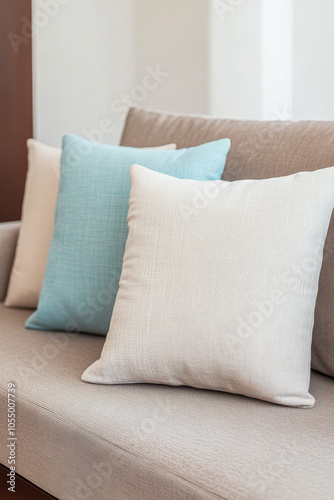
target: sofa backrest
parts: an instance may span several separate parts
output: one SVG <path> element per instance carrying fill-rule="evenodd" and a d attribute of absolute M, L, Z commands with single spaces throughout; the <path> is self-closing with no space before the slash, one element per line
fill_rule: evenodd
<path fill-rule="evenodd" d="M 134 108 L 130 108 L 121 141 L 121 145 L 134 147 L 155 146 L 168 143 L 176 143 L 178 148 L 188 147 L 226 137 L 231 138 L 231 149 L 228 155 L 223 179 L 230 181 L 249 178 L 256 179 L 287 175 L 300 171 L 310 171 L 334 165 L 334 122 L 308 121 L 293 122 L 281 121 L 252 121 L 232 120 L 191 115 L 184 115 Z M 312 354 L 312 367 L 334 377 L 334 215 L 331 222 L 325 246 L 316 310 Z"/>
<path fill-rule="evenodd" d="M 266 178 L 283 175 L 305 170 L 309 171 L 334 165 L 334 122 L 308 121 L 293 122 L 281 121 L 254 121 L 232 120 L 191 115 L 182 115 L 136 108 L 130 108 L 121 140 L 121 145 L 134 147 L 155 146 L 175 142 L 178 148 L 188 147 L 227 137 L 231 138 L 231 149 L 229 153 L 223 178 L 229 181 L 248 178 Z"/>

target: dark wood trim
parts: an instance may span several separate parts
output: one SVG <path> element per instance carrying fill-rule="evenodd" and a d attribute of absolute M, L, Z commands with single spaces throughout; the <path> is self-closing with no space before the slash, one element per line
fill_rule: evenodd
<path fill-rule="evenodd" d="M 31 0 L 0 0 L 0 65 L 1 69 L 0 80 L 0 211 L 0 222 L 20 219 L 22 201 L 27 167 L 27 157 L 26 140 L 33 135 L 32 110 L 32 50 L 31 27 Z"/>
<path fill-rule="evenodd" d="M 55 497 L 51 496 L 47 493 L 34 485 L 30 482 L 20 476 L 21 475 L 16 474 L 15 484 L 15 493 L 8 491 L 8 487 L 7 482 L 8 478 L 7 475 L 9 470 L 0 463 L 0 496 L 1 500 L 57 500 Z"/>

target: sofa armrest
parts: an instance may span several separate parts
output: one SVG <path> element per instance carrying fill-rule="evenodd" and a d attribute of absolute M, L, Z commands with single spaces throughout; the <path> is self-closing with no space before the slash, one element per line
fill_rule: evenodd
<path fill-rule="evenodd" d="M 14 259 L 16 246 L 21 222 L 7 222 L 5 223 L 0 223 L 0 302 L 4 301 L 7 290 L 10 274 Z"/>

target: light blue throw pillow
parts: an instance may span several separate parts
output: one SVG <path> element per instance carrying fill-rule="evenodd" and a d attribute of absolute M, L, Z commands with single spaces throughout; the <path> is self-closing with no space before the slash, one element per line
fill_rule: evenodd
<path fill-rule="evenodd" d="M 55 216 L 55 225 L 37 311 L 31 315 L 25 326 L 31 329 L 78 331 L 105 335 L 108 331 L 111 316 L 117 293 L 128 231 L 127 220 L 130 189 L 130 165 L 137 163 L 156 171 L 180 178 L 199 180 L 217 180 L 221 178 L 230 146 L 230 139 L 222 139 L 195 147 L 173 151 L 165 150 L 146 150 L 135 148 L 97 144 L 73 135 L 65 135 L 63 142 L 63 151 L 61 161 L 61 176 Z"/>

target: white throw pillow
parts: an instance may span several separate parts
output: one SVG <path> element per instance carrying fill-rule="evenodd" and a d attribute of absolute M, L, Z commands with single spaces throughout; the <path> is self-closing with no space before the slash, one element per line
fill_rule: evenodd
<path fill-rule="evenodd" d="M 11 274 L 5 305 L 12 307 L 37 308 L 39 296 L 46 266 L 48 254 L 54 226 L 54 216 L 59 184 L 61 149 L 56 148 L 45 145 L 33 139 L 29 139 L 27 143 L 28 151 L 28 169 L 22 209 L 22 222 L 20 230 L 14 263 Z M 144 148 L 147 149 L 176 149 L 176 144 L 169 144 L 155 148 Z"/>
<path fill-rule="evenodd" d="M 323 248 L 334 203 L 334 167 L 266 180 L 245 180 L 232 182 L 179 180 L 136 165 L 131 168 L 132 185 L 128 218 L 129 232 L 119 290 L 107 338 L 100 359 L 88 368 L 81 378 L 86 382 L 110 384 L 135 383 L 153 383 L 191 386 L 236 393 L 289 406 L 312 407 L 315 400 L 309 393 L 311 342 L 314 313 Z"/>

